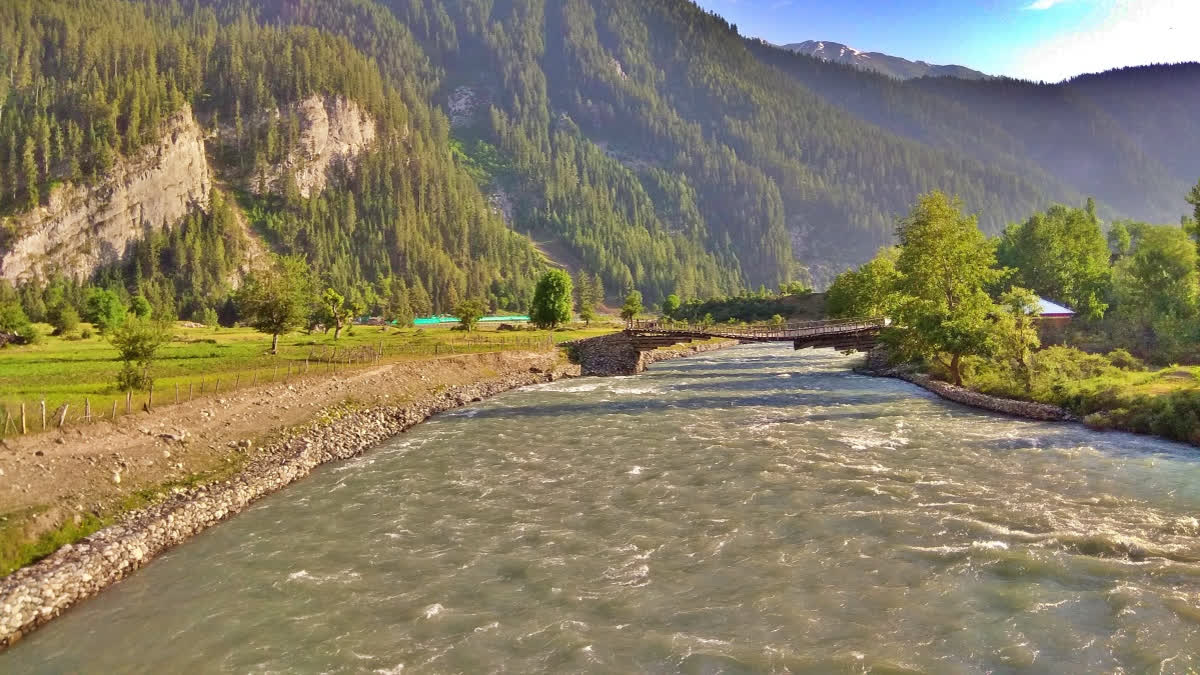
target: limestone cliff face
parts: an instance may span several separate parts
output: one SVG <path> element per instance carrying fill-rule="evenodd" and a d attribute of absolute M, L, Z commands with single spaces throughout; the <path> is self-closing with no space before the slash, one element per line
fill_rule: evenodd
<path fill-rule="evenodd" d="M 151 229 L 169 227 L 193 210 L 207 208 L 212 184 L 212 173 L 206 157 L 203 134 L 190 108 L 185 107 L 168 120 L 158 141 L 143 147 L 131 157 L 120 159 L 104 179 L 92 185 L 64 185 L 54 190 L 46 205 L 15 218 L 17 237 L 8 251 L 0 251 L 0 278 L 17 282 L 55 270 L 77 278 L 87 277 L 100 266 L 119 261 L 130 243 L 139 240 Z"/>
<path fill-rule="evenodd" d="M 341 163 L 353 170 L 354 160 L 373 144 L 377 136 L 377 127 L 374 119 L 354 101 L 340 97 L 315 95 L 293 105 L 292 110 L 300 122 L 300 139 L 281 165 L 273 167 L 253 181 L 255 189 L 279 190 L 278 183 L 282 176 L 290 173 L 294 178 L 302 197 L 307 198 L 322 191 L 327 184 L 330 167 Z"/>

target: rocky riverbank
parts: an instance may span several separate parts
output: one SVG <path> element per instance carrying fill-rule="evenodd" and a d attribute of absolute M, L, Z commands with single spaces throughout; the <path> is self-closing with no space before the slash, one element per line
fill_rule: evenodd
<path fill-rule="evenodd" d="M 579 374 L 579 368 L 560 363 L 557 353 L 529 354 L 526 358 L 498 357 L 491 367 L 505 369 L 500 374 L 428 392 L 405 404 L 376 403 L 358 407 L 337 406 L 321 410 L 312 421 L 256 452 L 242 471 L 228 480 L 176 492 L 162 502 L 131 514 L 118 524 L 110 526 L 0 580 L 0 648 L 6 647 L 75 605 L 141 568 L 156 556 L 200 532 L 244 510 L 255 501 L 300 479 L 325 462 L 354 457 L 432 416 L 515 388 Z M 736 345 L 734 341 L 712 341 L 656 350 L 642 354 L 643 365 Z M 239 453 L 249 450 L 248 440 L 237 443 Z"/>
<path fill-rule="evenodd" d="M 854 370 L 859 373 L 878 377 L 889 377 L 904 380 L 932 392 L 945 399 L 972 407 L 998 413 L 1040 421 L 1080 421 L 1067 410 L 1053 405 L 1003 398 L 980 393 L 932 378 L 926 375 L 889 366 L 883 353 L 877 349 L 869 353 L 865 365 Z"/>
<path fill-rule="evenodd" d="M 0 646 L 8 646 L 33 629 L 140 568 L 157 555 L 246 508 L 255 501 L 308 475 L 314 468 L 329 461 L 350 458 L 436 414 L 519 387 L 549 381 L 571 374 L 572 369 L 556 365 L 556 355 L 545 354 L 541 365 L 450 388 L 403 405 L 379 405 L 361 409 L 328 410 L 323 416 L 327 421 L 313 423 L 258 453 L 245 470 L 229 480 L 176 493 L 161 503 L 131 515 L 122 522 L 98 532 L 0 580 Z"/>

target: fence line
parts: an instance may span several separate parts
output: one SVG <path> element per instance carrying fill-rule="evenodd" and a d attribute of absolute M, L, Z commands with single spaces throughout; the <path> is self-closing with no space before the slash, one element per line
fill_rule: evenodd
<path fill-rule="evenodd" d="M 173 382 L 174 394 L 164 396 L 161 388 L 156 402 L 154 388 L 144 392 L 125 392 L 124 405 L 120 404 L 120 394 L 114 395 L 109 413 L 93 407 L 92 398 L 105 396 L 95 393 L 60 402 L 52 409 L 48 408 L 48 398 L 44 395 L 32 401 L 32 411 L 36 418 L 30 421 L 29 400 L 0 402 L 0 438 L 29 434 L 106 421 L 111 422 L 137 411 L 151 412 L 155 406 L 191 404 L 198 397 L 221 395 L 269 384 L 287 383 L 297 377 L 328 375 L 382 363 L 386 360 L 410 357 L 438 357 L 465 354 L 528 350 L 548 350 L 554 347 L 553 334 L 534 336 L 467 335 L 446 341 L 420 342 L 391 342 L 381 339 L 375 344 L 346 347 L 306 345 L 289 348 L 282 346 L 280 355 L 247 359 L 245 366 L 225 373 L 224 390 L 220 373 L 167 376 L 159 380 L 187 379 L 186 400 L 180 381 Z M 247 384 L 242 386 L 243 375 L 248 373 Z M 215 377 L 215 382 L 209 383 L 207 377 Z"/>

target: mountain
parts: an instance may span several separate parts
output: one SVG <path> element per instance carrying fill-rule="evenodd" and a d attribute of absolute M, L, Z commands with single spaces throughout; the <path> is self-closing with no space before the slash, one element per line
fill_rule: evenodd
<path fill-rule="evenodd" d="M 1040 84 L 1006 78 L 973 81 L 951 78 L 928 78 L 900 81 L 875 73 L 798 54 L 754 41 L 745 42 L 760 60 L 786 73 L 798 83 L 848 113 L 899 136 L 953 152 L 1036 180 L 1045 194 L 1077 204 L 1086 196 L 1096 196 L 1108 217 L 1136 218 L 1155 222 L 1177 222 L 1183 207 L 1181 197 L 1200 176 L 1200 120 L 1192 113 L 1200 103 L 1200 63 L 1136 67 L 1083 76 L 1059 84 Z"/>
<path fill-rule="evenodd" d="M 836 42 L 808 40 L 803 42 L 784 45 L 781 48 L 824 60 L 869 70 L 902 80 L 924 77 L 952 77 L 972 80 L 991 79 L 987 74 L 962 66 L 954 65 L 935 65 L 920 61 L 911 61 L 903 58 L 877 52 L 864 52 Z"/>
<path fill-rule="evenodd" d="M 894 224 L 919 194 L 936 189 L 960 195 L 991 234 L 1057 201 L 1080 204 L 1093 194 L 1104 216 L 1177 221 L 1186 187 L 1200 175 L 1196 110 L 1200 66 L 1188 65 L 1118 71 L 1051 86 L 1002 79 L 894 78 L 742 38 L 729 23 L 685 0 L 177 0 L 9 0 L 0 8 L 0 185 L 0 279 L 16 284 L 31 315 L 65 299 L 77 304 L 90 284 L 146 296 L 160 312 L 192 319 L 216 308 L 230 318 L 229 293 L 264 251 L 305 256 L 323 282 L 376 307 L 399 296 L 419 310 L 447 311 L 461 298 L 481 298 L 506 311 L 527 309 L 536 276 L 553 262 L 601 276 L 611 298 L 637 287 L 654 304 L 672 292 L 687 298 L 716 296 L 811 276 L 818 286 L 892 242 Z"/>

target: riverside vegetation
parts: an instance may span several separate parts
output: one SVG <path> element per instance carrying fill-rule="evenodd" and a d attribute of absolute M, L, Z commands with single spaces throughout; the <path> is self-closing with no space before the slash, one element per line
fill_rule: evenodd
<path fill-rule="evenodd" d="M 1179 227 L 1120 221 L 1110 223 L 1106 234 L 1091 201 L 1083 208 L 1057 206 L 1010 227 L 998 238 L 987 239 L 961 210 L 961 203 L 940 193 L 925 195 L 898 228 L 899 246 L 883 249 L 873 261 L 839 276 L 827 294 L 830 313 L 843 316 L 888 315 L 896 321 L 881 337 L 893 361 L 984 393 L 1064 407 L 1097 428 L 1125 429 L 1200 445 L 1200 373 L 1197 343 L 1200 339 L 1200 229 L 1200 183 L 1185 198 L 1195 211 L 1182 217 Z M 1035 314 L 1038 306 L 1035 293 L 1076 307 L 1079 314 L 1055 344 L 1042 349 Z"/>

